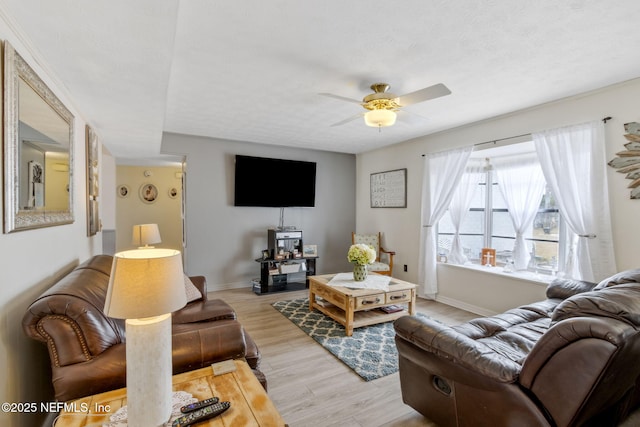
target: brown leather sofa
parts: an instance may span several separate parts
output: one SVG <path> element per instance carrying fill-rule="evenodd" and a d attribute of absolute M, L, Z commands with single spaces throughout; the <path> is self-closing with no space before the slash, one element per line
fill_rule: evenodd
<path fill-rule="evenodd" d="M 109 318 L 103 312 L 113 257 L 107 255 L 98 255 L 86 261 L 60 280 L 31 304 L 23 319 L 23 328 L 28 336 L 47 345 L 50 357 L 55 398 L 60 402 L 123 387 L 126 379 L 125 342 L 125 327 L 124 320 Z M 202 295 L 172 315 L 173 370 L 174 374 L 205 367 L 222 360 L 244 358 L 266 389 L 266 380 L 259 368 L 260 354 L 256 345 L 237 320 L 234 310 L 222 300 L 207 300 L 205 277 L 198 276 L 189 278 Z"/>
<path fill-rule="evenodd" d="M 547 300 L 520 307 L 495 316 L 479 318 L 458 326 L 450 327 L 433 320 L 409 316 L 398 319 L 395 323 L 401 386 L 403 401 L 440 426 L 506 427 L 519 426 L 615 426 L 640 404 L 640 269 L 620 273 L 598 284 L 578 281 L 555 279 L 546 290 Z"/>

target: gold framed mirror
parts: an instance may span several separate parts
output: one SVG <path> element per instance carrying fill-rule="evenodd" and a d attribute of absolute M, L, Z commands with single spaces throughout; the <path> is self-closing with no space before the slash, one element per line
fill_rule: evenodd
<path fill-rule="evenodd" d="M 3 102 L 4 138 L 4 232 L 8 233 L 23 230 L 71 223 L 74 221 L 73 208 L 73 164 L 74 116 L 6 40 L 4 44 L 4 98 Z"/>

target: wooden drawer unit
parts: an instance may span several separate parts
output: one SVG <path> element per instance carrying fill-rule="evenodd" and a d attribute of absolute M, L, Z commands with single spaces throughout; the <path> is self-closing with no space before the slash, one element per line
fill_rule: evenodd
<path fill-rule="evenodd" d="M 355 310 L 365 309 L 378 306 L 385 303 L 385 296 L 384 292 L 379 294 L 369 295 L 363 296 L 359 296 L 355 298 Z"/>
<path fill-rule="evenodd" d="M 405 290 L 395 291 L 386 293 L 386 304 L 395 304 L 399 303 L 408 302 L 412 300 L 412 294 L 414 291 L 410 289 Z"/>
<path fill-rule="evenodd" d="M 313 291 L 315 295 L 324 299 L 334 304 L 338 305 L 342 305 L 344 306 L 347 302 L 347 297 L 343 294 L 332 289 L 327 287 L 320 287 L 312 283 L 309 287 L 313 287 Z"/>

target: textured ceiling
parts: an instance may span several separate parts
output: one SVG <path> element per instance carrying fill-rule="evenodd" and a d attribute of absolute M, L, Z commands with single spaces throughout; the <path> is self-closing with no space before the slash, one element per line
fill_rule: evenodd
<path fill-rule="evenodd" d="M 637 0 L 604 1 L 510 0 L 408 0 L 393 2 L 377 0 L 326 1 L 264 0 L 225 1 L 203 0 L 0 0 L 0 9 L 73 98 L 74 104 L 117 158 L 151 158 L 159 154 L 163 131 L 253 142 L 352 153 L 361 152 L 639 77 L 640 67 L 638 19 L 640 4 Z M 363 111 L 359 105 L 317 95 L 325 91 L 357 100 L 371 92 L 368 85 L 380 81 L 389 83 L 393 92 L 400 95 L 439 83 L 445 83 L 453 94 L 406 108 L 411 112 L 395 125 L 380 132 L 357 119 L 339 127 L 329 126 Z"/>

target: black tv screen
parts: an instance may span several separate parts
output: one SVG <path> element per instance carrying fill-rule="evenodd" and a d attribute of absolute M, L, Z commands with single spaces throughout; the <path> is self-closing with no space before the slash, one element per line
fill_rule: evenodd
<path fill-rule="evenodd" d="M 312 162 L 236 155 L 235 160 L 235 179 L 234 206 L 281 207 L 315 207 L 316 162 Z"/>

